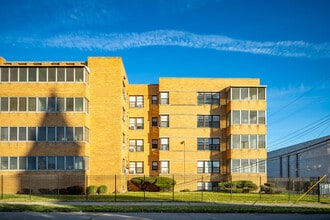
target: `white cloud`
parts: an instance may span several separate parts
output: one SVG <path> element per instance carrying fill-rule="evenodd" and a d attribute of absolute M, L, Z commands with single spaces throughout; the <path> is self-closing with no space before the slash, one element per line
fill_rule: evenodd
<path fill-rule="evenodd" d="M 330 58 L 330 43 L 328 42 L 317 44 L 300 41 L 265 41 L 265 42 L 236 39 L 220 35 L 200 35 L 182 31 L 170 30 L 158 30 L 140 33 L 112 33 L 95 35 L 87 33 L 74 33 L 56 36 L 44 39 L 35 40 L 38 45 L 42 45 L 46 47 L 71 48 L 75 48 L 83 50 L 90 50 L 113 51 L 150 46 L 176 46 L 192 48 L 207 49 L 222 51 L 239 52 L 254 54 L 262 54 L 275 56 L 288 57 L 322 58 L 326 59 Z"/>

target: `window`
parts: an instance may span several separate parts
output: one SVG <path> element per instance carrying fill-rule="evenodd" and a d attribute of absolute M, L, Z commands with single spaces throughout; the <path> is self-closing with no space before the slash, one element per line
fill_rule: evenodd
<path fill-rule="evenodd" d="M 220 161 L 198 161 L 197 164 L 197 169 L 198 173 L 219 173 L 220 171 Z"/>
<path fill-rule="evenodd" d="M 169 93 L 167 92 L 161 92 L 160 95 L 160 104 L 169 104 Z"/>
<path fill-rule="evenodd" d="M 83 98 L 75 98 L 75 111 L 78 112 L 83 112 L 83 105 L 84 107 L 83 102 Z"/>
<path fill-rule="evenodd" d="M 234 124 L 266 124 L 266 120 L 265 111 L 247 110 L 233 110 L 231 113 L 232 117 L 230 117 L 231 119 L 231 123 Z"/>
<path fill-rule="evenodd" d="M 74 141 L 82 141 L 84 140 L 83 135 L 83 127 L 75 127 L 74 130 Z"/>
<path fill-rule="evenodd" d="M 156 139 L 152 139 L 152 147 L 153 149 L 157 149 L 158 147 L 158 140 Z"/>
<path fill-rule="evenodd" d="M 46 165 L 47 165 L 46 161 L 46 157 L 44 156 L 40 156 L 36 157 L 38 158 L 38 170 L 46 170 L 47 169 Z"/>
<path fill-rule="evenodd" d="M 26 82 L 27 80 L 27 68 L 21 68 L 23 67 L 19 68 L 19 81 L 22 82 Z"/>
<path fill-rule="evenodd" d="M 27 157 L 28 161 L 28 170 L 36 170 L 36 157 L 32 156 L 28 156 L 30 157 Z"/>
<path fill-rule="evenodd" d="M 0 157 L 0 170 L 8 170 L 9 166 L 9 158 L 7 157 Z"/>
<path fill-rule="evenodd" d="M 57 112 L 65 112 L 65 98 L 57 98 Z"/>
<path fill-rule="evenodd" d="M 197 190 L 200 191 L 219 191 L 219 182 L 197 182 Z"/>
<path fill-rule="evenodd" d="M 3 141 L 8 141 L 8 127 L 1 127 L 0 130 L 0 137 L 1 139 L 0 140 Z"/>
<path fill-rule="evenodd" d="M 28 141 L 36 141 L 36 127 L 28 127 Z"/>
<path fill-rule="evenodd" d="M 18 68 L 17 67 L 14 67 L 10 68 L 10 81 L 13 82 L 17 82 L 18 80 Z"/>
<path fill-rule="evenodd" d="M 64 127 L 58 127 L 56 128 L 57 130 L 57 141 L 65 141 L 66 139 L 65 131 L 63 130 L 65 130 Z"/>
<path fill-rule="evenodd" d="M 65 169 L 68 170 L 73 170 L 74 168 L 74 157 L 72 156 L 66 156 L 65 165 Z"/>
<path fill-rule="evenodd" d="M 84 69 L 82 68 L 75 68 L 75 81 L 77 82 L 81 82 L 85 81 L 83 79 L 84 73 Z"/>
<path fill-rule="evenodd" d="M 231 162 L 231 172 L 236 173 L 265 173 L 266 171 L 266 167 L 265 160 L 261 159 L 232 159 Z"/>
<path fill-rule="evenodd" d="M 19 100 L 19 111 L 26 111 L 27 109 L 27 98 L 23 97 L 20 97 Z"/>
<path fill-rule="evenodd" d="M 1 70 L 1 74 L 0 78 L 1 76 L 1 81 L 4 82 L 8 82 L 9 80 L 9 68 L 5 67 L 2 67 Z"/>
<path fill-rule="evenodd" d="M 66 68 L 66 82 L 73 82 L 74 80 L 74 68 Z"/>
<path fill-rule="evenodd" d="M 37 72 L 37 68 L 28 68 L 28 81 L 31 82 L 36 82 L 37 78 L 36 76 Z"/>
<path fill-rule="evenodd" d="M 56 69 L 54 68 L 48 68 L 48 82 L 56 82 Z"/>
<path fill-rule="evenodd" d="M 38 81 L 41 82 L 47 82 L 47 68 L 39 68 L 38 71 L 39 69 L 38 74 Z"/>
<path fill-rule="evenodd" d="M 11 170 L 17 170 L 18 166 L 17 167 L 18 163 L 17 165 L 18 160 L 17 162 L 17 157 L 12 157 L 8 158 L 10 159 L 10 165 L 9 163 L 10 169 Z"/>
<path fill-rule="evenodd" d="M 142 118 L 130 118 L 130 128 L 131 130 L 140 129 L 144 129 L 144 119 Z"/>
<path fill-rule="evenodd" d="M 50 112 L 55 112 L 56 110 L 56 99 L 55 97 L 51 97 L 49 98 L 48 99 L 48 107 L 47 111 Z"/>
<path fill-rule="evenodd" d="M 168 151 L 169 149 L 169 138 L 160 138 L 160 150 L 163 150 Z"/>
<path fill-rule="evenodd" d="M 46 137 L 46 127 L 38 127 L 38 141 L 46 141 L 47 140 Z"/>
<path fill-rule="evenodd" d="M 26 141 L 26 127 L 19 127 L 19 141 Z"/>
<path fill-rule="evenodd" d="M 231 141 L 231 145 L 230 143 L 231 149 L 250 149 L 265 148 L 266 145 L 265 140 L 265 135 L 261 135 L 252 134 L 248 135 L 232 135 L 230 139 Z"/>
<path fill-rule="evenodd" d="M 219 105 L 220 103 L 220 94 L 217 92 L 199 92 L 197 95 L 197 103 L 200 105 L 204 104 L 215 105 Z"/>
<path fill-rule="evenodd" d="M 231 96 L 231 100 L 265 100 L 265 88 L 261 87 L 251 87 L 249 88 L 231 88 L 231 93 L 230 91 Z M 229 100 L 229 97 L 228 98 Z"/>
<path fill-rule="evenodd" d="M 26 166 L 27 158 L 25 157 L 18 157 L 19 166 L 19 170 L 26 170 Z"/>
<path fill-rule="evenodd" d="M 56 158 L 57 164 L 56 162 L 57 168 L 56 166 L 57 170 L 64 170 L 65 168 L 65 161 L 64 156 L 57 156 Z"/>
<path fill-rule="evenodd" d="M 38 111 L 40 111 L 45 112 L 46 110 L 46 98 L 42 97 L 39 97 L 38 100 Z"/>
<path fill-rule="evenodd" d="M 56 162 L 56 157 L 54 156 L 49 156 L 47 162 L 47 169 L 50 170 L 55 170 L 56 169 L 56 165 L 55 160 Z"/>
<path fill-rule="evenodd" d="M 160 118 L 160 127 L 169 127 L 169 115 L 161 115 Z"/>
<path fill-rule="evenodd" d="M 66 111 L 73 111 L 74 109 L 74 98 L 66 98 Z"/>
<path fill-rule="evenodd" d="M 73 127 L 66 127 L 66 133 L 67 141 L 73 141 L 74 140 Z"/>
<path fill-rule="evenodd" d="M 129 173 L 132 174 L 143 174 L 144 172 L 143 162 L 130 162 L 129 165 Z"/>
<path fill-rule="evenodd" d="M 17 141 L 17 127 L 10 127 L 10 141 Z"/>
<path fill-rule="evenodd" d="M 55 127 L 48 127 L 47 132 L 47 140 L 50 141 L 55 141 L 56 140 L 55 137 Z"/>
<path fill-rule="evenodd" d="M 130 143 L 129 150 L 131 152 L 143 152 L 144 150 L 144 141 L 142 140 L 137 140 L 133 139 L 128 142 Z"/>
<path fill-rule="evenodd" d="M 265 88 L 258 88 L 258 100 L 265 100 Z"/>
<path fill-rule="evenodd" d="M 130 108 L 142 108 L 144 106 L 144 102 L 143 98 L 145 97 L 141 96 L 130 96 L 129 98 L 129 102 Z"/>
<path fill-rule="evenodd" d="M 153 171 L 157 171 L 158 169 L 158 162 L 156 161 L 152 161 L 152 169 Z"/>
<path fill-rule="evenodd" d="M 57 68 L 57 81 L 60 82 L 64 82 L 65 80 L 65 68 Z"/>
<path fill-rule="evenodd" d="M 84 157 L 75 157 L 75 162 L 74 169 L 78 170 L 82 170 L 85 169 L 85 161 Z"/>
<path fill-rule="evenodd" d="M 156 95 L 152 95 L 152 104 L 155 104 L 153 105 L 158 104 L 158 96 Z"/>
<path fill-rule="evenodd" d="M 197 118 L 197 127 L 201 128 L 202 127 L 219 128 L 220 126 L 220 116 L 218 115 L 198 115 Z"/>
<path fill-rule="evenodd" d="M 18 109 L 18 102 L 17 104 L 18 99 L 15 97 L 10 97 L 10 111 L 17 111 Z"/>
<path fill-rule="evenodd" d="M 161 173 L 169 173 L 169 161 L 162 161 L 160 162 L 161 168 Z"/>
<path fill-rule="evenodd" d="M 9 110 L 8 105 L 9 104 L 8 99 L 7 97 L 1 97 L 0 100 L 0 110 L 3 111 L 8 111 Z"/>
<path fill-rule="evenodd" d="M 152 117 L 152 126 L 154 127 L 158 126 L 158 118 L 156 117 Z"/>
<path fill-rule="evenodd" d="M 37 107 L 36 109 L 36 98 L 34 97 L 29 97 L 28 100 L 28 111 L 36 111 Z"/>
<path fill-rule="evenodd" d="M 220 150 L 220 139 L 218 138 L 198 138 L 197 141 L 197 150 Z"/>

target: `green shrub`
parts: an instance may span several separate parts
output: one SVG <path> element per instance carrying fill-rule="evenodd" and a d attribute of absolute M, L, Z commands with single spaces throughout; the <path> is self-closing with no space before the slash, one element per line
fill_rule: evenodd
<path fill-rule="evenodd" d="M 98 189 L 98 187 L 94 185 L 91 185 L 87 187 L 87 194 L 96 194 Z"/>
<path fill-rule="evenodd" d="M 276 191 L 275 188 L 275 184 L 273 183 L 263 183 L 265 184 L 260 187 L 260 191 L 261 193 L 270 194 L 278 194 L 282 192 L 280 191 Z"/>
<path fill-rule="evenodd" d="M 219 183 L 220 190 L 221 192 L 225 192 L 242 193 L 248 193 L 248 192 L 256 190 L 258 188 L 256 184 L 255 184 L 251 181 L 245 180 L 241 180 L 241 181 L 223 182 Z"/>
<path fill-rule="evenodd" d="M 143 190 L 150 191 L 168 191 L 172 189 L 173 188 L 173 184 L 175 185 L 176 183 L 177 182 L 172 179 L 167 177 L 135 177 L 130 180 L 133 184 L 139 187 L 141 191 L 145 191 Z"/>
<path fill-rule="evenodd" d="M 107 186 L 106 185 L 102 185 L 97 188 L 97 193 L 99 194 L 103 194 L 107 193 Z"/>

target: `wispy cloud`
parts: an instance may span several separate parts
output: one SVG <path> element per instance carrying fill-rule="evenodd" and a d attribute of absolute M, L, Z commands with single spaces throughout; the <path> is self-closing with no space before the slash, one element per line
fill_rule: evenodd
<path fill-rule="evenodd" d="M 74 48 L 84 50 L 90 50 L 113 51 L 152 46 L 177 46 L 191 48 L 207 49 L 232 52 L 240 52 L 254 54 L 262 54 L 274 56 L 287 57 L 320 58 L 326 59 L 330 58 L 330 43 L 328 42 L 318 44 L 301 41 L 266 41 L 264 42 L 236 39 L 220 35 L 200 35 L 188 32 L 172 30 L 158 30 L 140 33 L 110 33 L 93 35 L 89 33 L 75 33 L 60 35 L 44 39 L 26 38 L 19 39 L 15 42 L 30 43 L 37 45 L 46 47 L 69 48 Z"/>

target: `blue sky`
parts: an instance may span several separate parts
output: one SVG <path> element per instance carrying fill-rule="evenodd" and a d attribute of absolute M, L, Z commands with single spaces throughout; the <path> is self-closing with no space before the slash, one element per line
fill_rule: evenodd
<path fill-rule="evenodd" d="M 324 0 L 160 0 L 12 0 L 0 0 L 1 6 L 0 21 L 0 55 L 9 61 L 86 61 L 88 56 L 118 56 L 122 57 L 130 83 L 139 84 L 158 83 L 158 77 L 237 77 L 260 78 L 262 85 L 267 85 L 268 111 L 268 151 L 273 150 L 330 134 L 330 86 L 330 1 Z"/>

